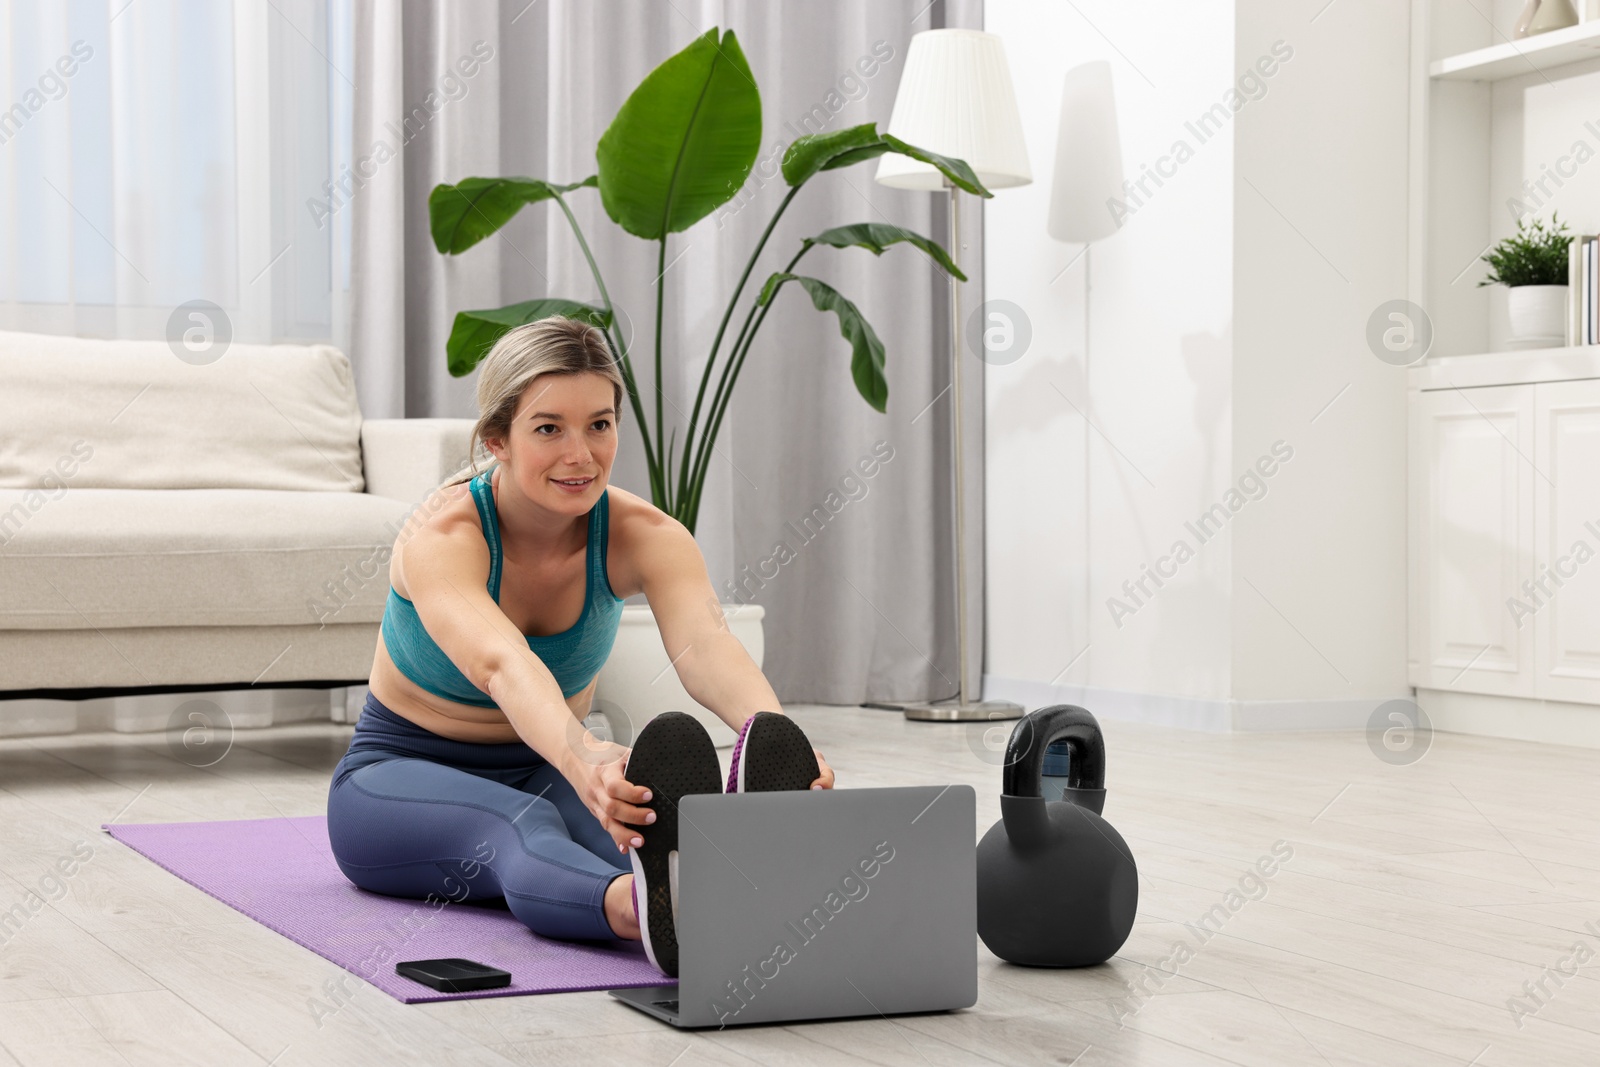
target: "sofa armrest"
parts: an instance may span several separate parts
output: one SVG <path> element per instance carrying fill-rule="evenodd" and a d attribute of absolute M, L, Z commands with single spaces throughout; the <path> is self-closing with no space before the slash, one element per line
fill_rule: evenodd
<path fill-rule="evenodd" d="M 366 493 L 415 504 L 420 502 L 447 478 L 464 468 L 468 462 L 468 445 L 474 423 L 471 419 L 443 418 L 413 418 L 409 419 L 369 419 L 362 422 L 360 434 Z"/>

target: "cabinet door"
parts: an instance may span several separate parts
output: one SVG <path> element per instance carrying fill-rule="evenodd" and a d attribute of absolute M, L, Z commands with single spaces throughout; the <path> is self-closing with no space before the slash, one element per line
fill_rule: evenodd
<path fill-rule="evenodd" d="M 1509 605 L 1531 566 L 1534 505 L 1534 387 L 1526 385 L 1417 393 L 1413 410 L 1416 447 L 1412 452 L 1411 491 L 1415 503 L 1417 638 L 1413 683 L 1419 686 L 1494 694 L 1531 696 L 1533 692 L 1533 625 L 1519 625 Z"/>
<path fill-rule="evenodd" d="M 1600 379 L 1535 385 L 1535 540 L 1531 569 L 1524 577 L 1535 585 L 1521 593 L 1522 614 L 1530 613 L 1535 642 L 1536 696 L 1548 699 L 1600 703 Z"/>

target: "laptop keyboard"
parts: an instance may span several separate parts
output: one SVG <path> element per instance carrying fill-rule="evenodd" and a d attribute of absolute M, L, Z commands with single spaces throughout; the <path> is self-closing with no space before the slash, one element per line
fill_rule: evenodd
<path fill-rule="evenodd" d="M 667 1000 L 658 1000 L 652 1002 L 654 1006 L 661 1007 L 672 1013 L 677 1013 L 679 1010 L 679 999 L 669 999 Z"/>

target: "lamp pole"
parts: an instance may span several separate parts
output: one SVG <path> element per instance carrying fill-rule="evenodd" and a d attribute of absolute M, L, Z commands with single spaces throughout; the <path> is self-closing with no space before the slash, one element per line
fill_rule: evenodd
<path fill-rule="evenodd" d="M 953 441 L 953 482 L 954 486 L 956 606 L 959 690 L 954 700 L 903 704 L 905 719 L 917 721 L 1002 721 L 1020 718 L 1026 709 L 1014 702 L 974 700 L 968 667 L 969 660 L 967 646 L 968 618 L 965 518 L 965 501 L 960 291 L 960 280 L 952 273 L 949 277 L 949 334 L 951 362 Z M 949 252 L 957 267 L 961 266 L 960 190 L 946 178 L 944 184 L 948 196 Z"/>
<path fill-rule="evenodd" d="M 952 340 L 952 378 L 954 474 L 955 540 L 959 670 L 959 705 L 970 705 L 971 691 L 966 650 L 967 624 L 968 620 L 965 521 L 962 370 L 961 347 L 960 282 L 952 275 L 950 281 L 950 336 Z M 947 178 L 950 244 L 959 267 L 961 242 L 959 190 Z"/>

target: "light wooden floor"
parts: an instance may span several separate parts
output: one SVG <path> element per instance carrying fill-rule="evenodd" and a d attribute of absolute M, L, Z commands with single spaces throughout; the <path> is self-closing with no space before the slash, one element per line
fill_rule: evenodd
<path fill-rule="evenodd" d="M 1133 847 L 1141 872 L 1140 918 L 1124 951 L 1105 967 L 1066 972 L 1011 968 L 980 949 L 980 1001 L 973 1010 L 937 1015 L 680 1034 L 595 992 L 405 1006 L 366 986 L 320 1028 L 307 1006 L 339 969 L 179 881 L 105 836 L 99 824 L 322 814 L 330 771 L 346 746 L 351 727 L 319 724 L 243 733 L 218 765 L 201 771 L 175 761 L 160 734 L 0 741 L 0 909 L 12 905 L 81 840 L 95 848 L 62 897 L 0 949 L 0 1064 L 559 1064 L 687 1066 L 693 1064 L 1219 1064 L 1592 1065 L 1600 1062 L 1600 783 L 1595 752 L 1439 734 L 1420 763 L 1385 765 L 1358 734 L 1216 736 L 1107 722 L 1111 794 L 1105 812 Z M 851 708 L 791 707 L 847 786 L 966 781 L 979 790 L 979 833 L 998 817 L 998 772 L 966 726 L 906 723 L 895 713 Z M 1206 942 L 1181 964 L 1172 962 L 1174 943 L 1197 939 L 1184 928 L 1220 903 L 1276 841 L 1288 841 L 1294 856 Z M 1514 996 L 1531 1014 L 1513 1017 Z"/>

